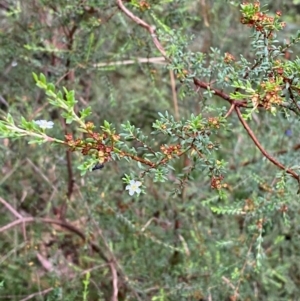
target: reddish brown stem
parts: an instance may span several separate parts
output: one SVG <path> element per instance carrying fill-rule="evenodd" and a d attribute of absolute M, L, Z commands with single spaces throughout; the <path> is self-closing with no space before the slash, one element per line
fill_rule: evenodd
<path fill-rule="evenodd" d="M 121 11 L 122 11 L 132 20 L 137 24 L 140 26 L 141 26 L 147 30 L 150 33 L 154 43 L 156 47 L 159 51 L 165 58 L 168 62 L 169 60 L 165 50 L 158 39 L 155 30 L 155 26 L 152 26 L 133 14 L 132 12 L 127 9 L 124 5 L 122 0 L 117 0 L 117 5 Z"/>
<path fill-rule="evenodd" d="M 235 108 L 235 104 L 233 103 L 232 103 L 230 108 L 224 117 L 227 118 L 229 117 Z"/>
<path fill-rule="evenodd" d="M 134 160 L 135 161 L 142 163 L 151 167 L 152 168 L 156 167 L 154 166 L 156 165 L 152 162 L 139 157 L 128 153 L 124 153 L 123 155 L 124 157 L 128 157 Z"/>
<path fill-rule="evenodd" d="M 275 165 L 281 169 L 284 170 L 299 182 L 299 176 L 292 170 L 286 167 L 282 164 L 279 162 L 269 154 L 267 152 L 262 146 L 253 132 L 246 121 L 243 118 L 240 109 L 237 107 L 235 107 L 235 112 L 236 110 L 239 119 L 243 126 L 246 130 L 248 134 L 252 140 L 264 156 Z"/>
<path fill-rule="evenodd" d="M 199 87 L 206 90 L 210 90 L 212 91 L 214 95 L 216 95 L 225 100 L 231 104 L 234 104 L 234 106 L 241 107 L 245 107 L 247 106 L 247 102 L 245 101 L 236 101 L 233 99 L 227 94 L 221 90 L 217 89 L 211 87 L 210 84 L 199 80 L 200 79 L 194 78 L 194 84 Z"/>

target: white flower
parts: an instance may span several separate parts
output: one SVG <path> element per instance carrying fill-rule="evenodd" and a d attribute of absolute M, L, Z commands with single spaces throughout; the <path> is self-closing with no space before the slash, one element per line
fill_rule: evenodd
<path fill-rule="evenodd" d="M 38 125 L 40 128 L 44 129 L 48 129 L 53 127 L 54 123 L 51 121 L 41 120 L 37 120 L 33 122 Z"/>
<path fill-rule="evenodd" d="M 126 186 L 126 190 L 129 190 L 129 195 L 131 196 L 135 193 L 140 194 L 141 190 L 139 187 L 140 186 L 143 184 L 139 181 L 131 180 L 130 179 L 129 185 Z"/>

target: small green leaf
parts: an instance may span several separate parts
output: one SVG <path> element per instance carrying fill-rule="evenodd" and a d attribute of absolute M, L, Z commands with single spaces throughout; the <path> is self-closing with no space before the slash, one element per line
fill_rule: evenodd
<path fill-rule="evenodd" d="M 36 73 L 32 72 L 33 77 L 36 83 L 37 81 L 38 83 L 38 75 Z"/>
<path fill-rule="evenodd" d="M 92 111 L 91 108 L 92 107 L 88 107 L 80 111 L 80 119 L 83 120 L 90 115 Z"/>
<path fill-rule="evenodd" d="M 12 116 L 10 113 L 8 113 L 6 119 L 7 123 L 13 125 L 15 124 Z"/>
<path fill-rule="evenodd" d="M 40 73 L 40 79 L 41 83 L 45 84 L 46 86 L 47 82 L 45 75 L 42 73 Z"/>

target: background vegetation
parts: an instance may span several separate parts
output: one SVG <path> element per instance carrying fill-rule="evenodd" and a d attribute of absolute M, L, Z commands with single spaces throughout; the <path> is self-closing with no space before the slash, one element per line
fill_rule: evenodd
<path fill-rule="evenodd" d="M 59 89 L 75 90 L 76 112 L 91 106 L 92 114 L 87 118 L 99 129 L 106 119 L 121 134 L 128 121 L 149 137 L 157 120 L 163 120 L 166 112 L 175 118 L 172 127 L 201 114 L 205 118 L 218 118 L 218 125 L 210 132 L 216 148 L 208 154 L 210 166 L 220 163 L 222 189 L 215 189 L 212 176 L 202 165 L 193 165 L 193 157 L 182 155 L 169 162 L 172 168 L 158 180 L 154 176 L 143 179 L 144 191 L 140 196 L 130 197 L 122 179 L 126 175 L 139 175 L 139 165 L 133 160 L 113 160 L 106 162 L 103 169 L 83 174 L 78 168 L 86 158 L 79 152 L 70 152 L 67 147 L 49 143 L 28 145 L 28 138 L 17 139 L 2 135 L 0 142 L 0 211 L 0 300 L 287 300 L 299 300 L 300 265 L 299 250 L 299 185 L 286 171 L 298 171 L 299 129 L 299 114 L 290 106 L 276 108 L 276 115 L 264 110 L 253 110 L 248 122 L 260 143 L 285 167 L 283 171 L 257 148 L 235 112 L 227 115 L 230 104 L 192 81 L 195 76 L 208 83 L 229 78 L 231 73 L 224 61 L 224 53 L 229 53 L 238 61 L 244 59 L 253 64 L 257 58 L 259 47 L 255 42 L 254 30 L 241 23 L 240 1 L 176 0 L 123 1 L 123 5 L 135 16 L 154 26 L 168 60 L 158 50 L 149 31 L 139 25 L 122 10 L 119 1 L 89 0 L 29 0 L 25 1 L 1 0 L 0 5 L 0 40 L 1 44 L 0 105 L 2 119 L 9 112 L 18 124 L 24 116 L 28 120 L 52 120 L 55 126 L 48 133 L 63 141 L 67 132 L 81 138 L 78 126 L 66 123 L 57 107 L 51 105 L 44 90 L 37 87 L 32 73 L 42 74 Z M 277 1 L 261 1 L 261 6 L 268 4 L 269 14 L 273 16 L 280 10 L 286 26 L 276 33 L 279 45 L 295 41 L 280 57 L 284 62 L 293 62 L 293 79 L 299 75 L 297 36 L 299 4 L 295 1 Z M 157 132 L 150 144 L 155 148 L 175 142 L 170 136 Z M 137 149 L 141 143 L 139 139 L 132 139 L 127 146 Z M 225 93 L 231 93 L 235 89 L 226 85 L 218 87 Z M 259 70 L 253 77 L 258 81 L 262 78 Z M 26 221 L 12 226 L 19 218 Z M 206 62 L 198 65 L 204 54 Z"/>

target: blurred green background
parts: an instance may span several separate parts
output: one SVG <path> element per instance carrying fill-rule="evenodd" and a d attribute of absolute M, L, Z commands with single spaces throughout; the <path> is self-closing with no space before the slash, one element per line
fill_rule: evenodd
<path fill-rule="evenodd" d="M 84 280 L 90 271 L 87 300 L 110 300 L 113 293 L 113 274 L 108 257 L 116 263 L 118 284 L 118 300 L 231 300 L 233 288 L 239 286 L 240 300 L 298 300 L 300 293 L 300 254 L 297 187 L 291 182 L 290 191 L 281 197 L 272 193 L 278 170 L 263 159 L 233 114 L 229 120 L 229 130 L 220 131 L 217 140 L 221 146 L 217 157 L 228 162 L 228 199 L 224 201 L 211 189 L 209 179 L 204 175 L 196 171 L 181 193 L 175 193 L 174 175 L 170 174 L 168 182 L 162 184 L 146 181 L 147 193 L 132 199 L 123 188 L 122 177 L 137 166 L 124 160 L 107 164 L 104 169 L 81 176 L 77 167 L 84 158 L 78 153 L 67 154 L 67 149 L 45 144 L 41 146 L 27 144 L 26 140 L 0 139 L 0 198 L 12 206 L 23 216 L 57 218 L 57 209 L 67 203 L 67 220 L 98 245 L 101 251 L 97 253 L 77 235 L 58 225 L 28 222 L 25 233 L 22 225 L 0 232 L 0 300 L 24 300 L 33 293 L 31 300 L 84 300 Z M 172 75 L 160 57 L 148 32 L 135 24 L 118 9 L 114 1 L 89 0 L 29 0 L 25 1 L 1 0 L 0 5 L 0 106 L 2 113 L 10 112 L 17 122 L 22 115 L 29 120 L 44 119 L 53 121 L 56 125 L 48 133 L 62 140 L 67 131 L 79 136 L 75 126 L 65 126 L 58 110 L 51 107 L 42 91 L 35 86 L 32 73 L 44 73 L 48 80 L 61 87 L 75 90 L 79 110 L 91 105 L 93 113 L 90 118 L 98 128 L 106 119 L 118 129 L 128 120 L 148 134 L 159 112 L 168 112 L 180 118 L 188 118 L 191 113 L 198 114 L 208 107 L 227 107 L 226 103 L 216 98 L 207 99 L 200 93 L 193 92 L 193 87 L 182 97 L 185 88 L 178 79 L 173 80 Z M 158 19 L 167 26 L 181 32 L 187 50 L 208 53 L 214 48 L 253 60 L 250 44 L 251 31 L 240 23 L 239 1 L 205 0 L 154 1 L 146 1 L 152 9 L 144 11 L 138 8 L 140 1 L 127 1 L 126 6 L 135 14 L 154 25 Z M 299 123 L 296 118 L 262 113 L 255 116 L 251 123 L 252 128 L 267 149 L 288 167 L 298 164 Z M 280 42 L 287 40 L 299 29 L 300 1 L 263 1 L 270 13 L 280 10 L 287 27 L 277 36 Z M 255 257 L 256 221 L 266 215 L 271 206 L 278 208 L 285 203 L 289 204 L 287 218 L 283 219 L 281 210 L 273 210 L 265 229 L 263 245 L 265 256 L 261 271 L 255 272 Z M 253 205 L 254 201 L 263 208 L 257 215 L 216 214 L 210 208 L 235 204 L 238 209 Z M 2 203 L 0 207 L 0 227 L 6 226 L 15 219 Z M 175 172 L 181 172 L 185 165 L 184 159 L 174 162 Z M 155 137 L 156 146 L 167 142 L 166 137 Z M 299 54 L 296 46 L 288 59 L 293 59 Z M 67 198 L 71 180 L 74 187 L 71 195 Z M 172 92 L 175 87 L 177 100 Z"/>

